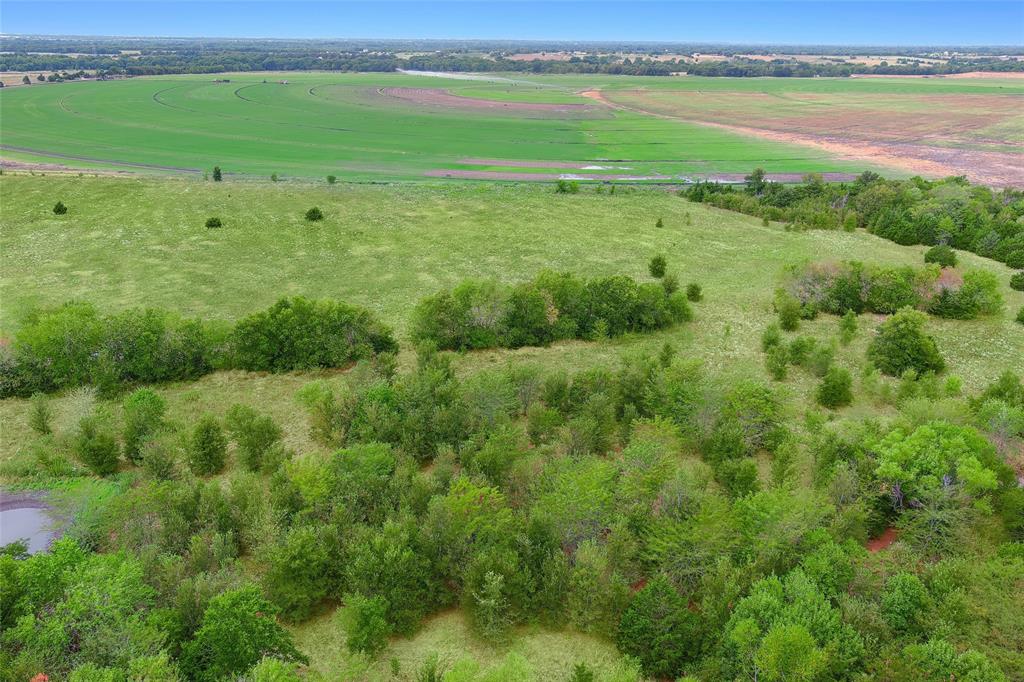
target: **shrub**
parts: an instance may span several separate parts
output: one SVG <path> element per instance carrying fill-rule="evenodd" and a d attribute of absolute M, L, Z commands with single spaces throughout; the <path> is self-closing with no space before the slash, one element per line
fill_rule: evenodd
<path fill-rule="evenodd" d="M 142 468 L 148 477 L 157 481 L 173 480 L 177 475 L 177 466 L 174 450 L 165 443 L 159 440 L 150 440 L 143 444 L 140 455 Z"/>
<path fill-rule="evenodd" d="M 59 201 L 53 206 L 53 213 L 56 215 L 65 215 L 68 210 L 66 206 L 63 202 Z"/>
<path fill-rule="evenodd" d="M 531 444 L 540 445 L 548 443 L 553 439 L 563 422 L 563 418 L 557 409 L 548 407 L 539 402 L 535 402 L 527 409 L 527 431 Z"/>
<path fill-rule="evenodd" d="M 187 678 L 207 682 L 240 676 L 265 657 L 272 657 L 288 662 L 309 662 L 296 648 L 289 633 L 276 622 L 277 609 L 260 595 L 259 589 L 252 584 L 243 587 L 224 592 L 211 599 L 202 617 L 202 622 L 193 639 L 185 645 L 180 660 Z"/>
<path fill-rule="evenodd" d="M 1020 271 L 1012 275 L 1010 279 L 1010 288 L 1019 291 L 1024 291 L 1024 271 Z"/>
<path fill-rule="evenodd" d="M 354 594 L 346 597 L 345 619 L 346 623 L 346 646 L 351 653 L 361 652 L 373 658 L 387 646 L 387 637 L 392 633 L 386 617 L 388 607 L 385 598 L 378 596 L 370 598 L 359 594 Z"/>
<path fill-rule="evenodd" d="M 928 595 L 926 588 L 917 576 L 906 572 L 901 572 L 890 577 L 886 583 L 882 598 L 882 615 L 893 630 L 900 634 L 906 634 L 917 629 L 917 625 L 923 617 Z"/>
<path fill-rule="evenodd" d="M 189 466 L 195 475 L 204 476 L 219 473 L 223 468 L 225 463 L 227 440 L 218 421 L 211 415 L 204 415 L 198 422 L 191 433 L 187 443 L 187 454 Z"/>
<path fill-rule="evenodd" d="M 1017 323 L 1024 325 L 1024 305 L 1018 312 L 1015 319 Z"/>
<path fill-rule="evenodd" d="M 816 391 L 816 400 L 822 406 L 832 409 L 849 405 L 853 401 L 852 386 L 852 377 L 849 371 L 840 367 L 832 366 L 825 374 Z"/>
<path fill-rule="evenodd" d="M 905 307 L 883 323 L 868 348 L 867 357 L 880 371 L 890 376 L 900 376 L 909 369 L 915 370 L 918 374 L 928 371 L 941 372 L 945 367 L 945 362 L 939 353 L 935 340 L 924 332 L 924 326 L 927 319 L 925 314 Z"/>
<path fill-rule="evenodd" d="M 774 304 L 777 312 L 781 329 L 785 331 L 795 331 L 799 326 L 802 311 L 800 301 L 795 297 L 781 290 L 776 293 Z"/>
<path fill-rule="evenodd" d="M 316 605 L 328 595 L 337 582 L 337 535 L 333 526 L 316 526 L 307 525 L 292 527 L 271 546 L 266 556 L 267 572 L 262 580 L 268 599 L 278 607 L 284 619 L 295 622 L 307 619 Z"/>
<path fill-rule="evenodd" d="M 700 643 L 700 628 L 698 616 L 689 610 L 685 600 L 663 575 L 658 575 L 637 593 L 621 617 L 616 640 L 620 651 L 638 659 L 645 674 L 649 677 L 674 679 L 680 675 L 685 664 L 699 655 Z"/>
<path fill-rule="evenodd" d="M 259 414 L 250 407 L 234 403 L 228 410 L 225 421 L 227 429 L 236 443 L 242 464 L 250 471 L 260 471 L 264 466 L 266 453 L 281 439 L 282 433 L 280 429 L 270 416 Z"/>
<path fill-rule="evenodd" d="M 568 181 L 560 179 L 556 182 L 555 193 L 564 194 L 575 194 L 579 192 L 579 183 L 576 181 Z"/>
<path fill-rule="evenodd" d="M 302 369 L 340 367 L 359 359 L 369 358 L 376 353 L 397 351 L 397 345 L 389 329 L 382 324 L 367 310 L 329 299 L 317 300 L 296 297 L 280 300 L 269 309 L 249 316 L 239 321 L 232 332 L 229 341 L 234 366 L 245 370 L 278 372 Z"/>
<path fill-rule="evenodd" d="M 957 258 L 956 253 L 951 247 L 941 244 L 930 247 L 924 255 L 924 263 L 934 263 L 938 264 L 942 267 L 955 267 L 957 264 Z"/>
<path fill-rule="evenodd" d="M 782 338 L 779 325 L 776 323 L 772 323 L 763 331 L 761 338 L 761 345 L 762 351 L 766 352 L 771 348 L 783 345 Z"/>
<path fill-rule="evenodd" d="M 132 462 L 137 464 L 141 459 L 141 449 L 146 440 L 154 435 L 161 425 L 166 409 L 166 403 L 159 395 L 149 389 L 140 389 L 127 396 L 123 403 L 124 421 L 124 429 L 123 433 L 125 456 Z"/>
<path fill-rule="evenodd" d="M 278 176 L 276 173 L 272 173 L 270 177 L 271 181 L 274 182 L 278 182 Z"/>
<path fill-rule="evenodd" d="M 657 228 L 663 228 L 664 224 L 662 218 L 659 217 L 656 221 L 655 226 Z"/>
<path fill-rule="evenodd" d="M 667 261 L 663 255 L 655 255 L 649 263 L 648 269 L 651 276 L 655 278 L 662 278 L 665 274 L 667 265 Z"/>
<path fill-rule="evenodd" d="M 214 182 L 218 182 L 222 181 L 222 172 L 220 166 L 214 166 L 212 170 L 212 178 Z"/>
<path fill-rule="evenodd" d="M 703 299 L 702 289 L 700 285 L 696 283 L 691 283 L 687 285 L 686 294 L 687 299 L 692 302 L 699 302 Z"/>
<path fill-rule="evenodd" d="M 119 453 L 118 444 L 106 418 L 98 415 L 91 415 L 83 418 L 78 425 L 78 431 L 72 443 L 72 450 L 74 454 L 90 471 L 99 476 L 106 476 L 116 472 L 118 467 Z"/>
<path fill-rule="evenodd" d="M 40 392 L 32 395 L 30 407 L 29 422 L 30 428 L 36 433 L 40 435 L 47 435 L 53 432 L 51 424 L 53 413 L 48 397 Z"/>
<path fill-rule="evenodd" d="M 326 177 L 327 183 L 332 185 L 336 183 L 337 179 L 336 176 L 332 175 L 327 175 Z"/>
<path fill-rule="evenodd" d="M 853 310 L 848 310 L 841 319 L 839 326 L 840 333 L 839 335 L 840 343 L 845 346 L 849 344 L 857 334 L 858 327 L 857 316 Z"/>
<path fill-rule="evenodd" d="M 663 277 L 661 279 L 661 284 L 667 296 L 676 293 L 679 289 L 679 281 L 678 276 L 672 273 L 668 273 Z"/>
<path fill-rule="evenodd" d="M 307 210 L 305 214 L 305 220 L 312 222 L 318 221 L 322 220 L 324 216 L 322 212 L 318 207 L 314 206 Z"/>
<path fill-rule="evenodd" d="M 222 220 L 218 217 L 209 217 L 205 223 L 205 227 L 210 229 L 222 227 Z"/>
<path fill-rule="evenodd" d="M 777 381 L 783 381 L 787 378 L 789 359 L 789 353 L 787 348 L 782 345 L 774 345 L 767 348 L 765 357 L 766 367 L 770 376 Z"/>

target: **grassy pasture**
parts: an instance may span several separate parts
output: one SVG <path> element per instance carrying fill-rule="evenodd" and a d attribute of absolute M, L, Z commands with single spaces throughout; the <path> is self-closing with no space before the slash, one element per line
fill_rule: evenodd
<path fill-rule="evenodd" d="M 316 177 L 332 174 L 351 180 L 418 179 L 429 171 L 476 168 L 459 162 L 474 158 L 587 164 L 616 159 L 634 176 L 747 172 L 758 164 L 773 172 L 858 171 L 862 169 L 816 149 L 747 137 L 730 132 L 611 109 L 576 94 L 590 81 L 516 80 L 497 77 L 490 81 L 435 78 L 402 74 L 277 73 L 273 74 L 227 74 L 228 82 L 214 82 L 215 76 L 154 77 L 121 81 L 68 83 L 14 88 L 0 92 L 0 113 L 4 121 L 3 156 L 16 160 L 147 172 L 198 173 L 220 164 L 228 173 Z M 386 88 L 442 89 L 466 99 L 468 106 L 425 106 L 386 95 Z M 588 105 L 587 113 L 564 115 L 514 108 L 515 103 Z M 473 98 L 507 103 L 511 110 L 473 107 Z M 648 81 L 626 78 L 613 82 L 618 87 L 634 87 Z"/>

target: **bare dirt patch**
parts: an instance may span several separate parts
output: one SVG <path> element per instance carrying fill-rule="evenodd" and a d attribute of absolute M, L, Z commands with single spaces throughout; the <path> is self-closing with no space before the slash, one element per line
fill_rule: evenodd
<path fill-rule="evenodd" d="M 869 540 L 866 546 L 869 552 L 875 553 L 884 550 L 893 544 L 898 538 L 898 533 L 896 529 L 892 527 L 888 527 L 878 536 Z"/>
<path fill-rule="evenodd" d="M 378 88 L 377 93 L 382 96 L 399 100 L 421 106 L 428 106 L 465 111 L 478 111 L 517 114 L 540 114 L 571 116 L 601 115 L 601 108 L 589 104 L 573 103 L 556 104 L 552 103 L 524 102 L 492 100 L 459 96 L 442 89 L 428 88 Z"/>

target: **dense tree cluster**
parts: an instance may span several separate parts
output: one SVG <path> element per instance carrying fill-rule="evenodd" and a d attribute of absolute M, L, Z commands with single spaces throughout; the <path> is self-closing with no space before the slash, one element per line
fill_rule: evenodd
<path fill-rule="evenodd" d="M 754 171 L 743 189 L 715 183 L 698 183 L 682 191 L 683 196 L 720 207 L 787 223 L 798 229 L 853 229 L 860 227 L 903 245 L 943 245 L 997 260 L 1015 268 L 1024 267 L 1024 191 L 1009 188 L 998 191 L 979 185 L 971 185 L 960 176 L 931 182 L 918 177 L 907 180 L 886 180 L 871 172 L 865 172 L 853 183 L 824 183 L 819 176 L 810 176 L 801 184 L 790 186 L 765 181 L 763 172 Z"/>
<path fill-rule="evenodd" d="M 691 319 L 692 313 L 686 295 L 665 286 L 666 280 L 659 283 L 640 283 L 623 275 L 585 279 L 572 274 L 544 271 L 531 281 L 509 287 L 490 281 L 466 280 L 450 291 L 442 291 L 421 301 L 413 312 L 412 335 L 417 342 L 428 342 L 443 350 L 533 346 L 547 345 L 558 340 L 578 338 L 587 339 L 619 336 L 626 333 L 652 331 Z M 664 259 L 652 265 L 651 272 L 664 276 Z"/>
<path fill-rule="evenodd" d="M 182 318 L 168 311 L 157 309 L 133 309 L 104 316 L 91 304 L 72 302 L 54 309 L 35 312 L 26 319 L 11 344 L 0 349 L 0 397 L 20 396 L 92 384 L 105 393 L 115 393 L 126 385 L 194 379 L 216 368 L 235 368 L 262 371 L 282 371 L 323 367 L 340 367 L 373 354 L 394 352 L 398 347 L 390 331 L 365 309 L 330 300 L 313 300 L 298 297 L 280 300 L 266 311 L 251 315 L 233 324 Z"/>

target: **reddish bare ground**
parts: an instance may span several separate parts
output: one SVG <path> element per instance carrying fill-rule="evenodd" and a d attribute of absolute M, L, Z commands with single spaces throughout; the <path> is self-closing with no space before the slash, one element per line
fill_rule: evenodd
<path fill-rule="evenodd" d="M 600 107 L 588 104 L 564 103 L 560 104 L 548 103 L 505 101 L 492 100 L 459 96 L 442 89 L 428 88 L 378 88 L 377 93 L 382 96 L 394 98 L 422 106 L 431 106 L 462 110 L 519 113 L 541 113 L 566 115 L 602 114 Z"/>
<path fill-rule="evenodd" d="M 889 527 L 878 536 L 869 540 L 866 546 L 869 552 L 875 553 L 884 550 L 893 544 L 898 538 L 898 534 L 895 528 Z"/>
<path fill-rule="evenodd" d="M 739 183 L 744 181 L 745 174 L 739 173 L 661 175 L 651 175 L 618 173 L 610 174 L 580 173 L 535 173 L 458 169 L 432 169 L 424 173 L 425 176 L 462 179 L 520 181 L 553 181 L 561 179 L 576 180 L 634 181 L 643 180 L 671 181 L 683 183 L 706 180 L 724 183 Z M 559 162 L 514 162 L 494 160 L 493 165 L 528 168 L 581 168 L 576 164 L 563 164 Z M 792 183 L 800 182 L 805 175 L 801 173 L 770 173 L 765 176 L 773 182 Z M 854 180 L 857 175 L 848 173 L 823 173 L 823 179 L 830 182 L 845 182 Z"/>
<path fill-rule="evenodd" d="M 1024 186 L 1024 154 L 933 145 L 928 142 L 961 141 L 1024 147 L 1019 140 L 993 140 L 972 138 L 963 131 L 981 130 L 1015 114 L 1020 102 L 999 96 L 970 96 L 975 98 L 965 102 L 957 96 L 936 96 L 927 99 L 931 110 L 920 114 L 891 112 L 882 117 L 877 110 L 838 109 L 825 114 L 805 114 L 782 119 L 743 114 L 743 125 L 730 121 L 736 118 L 705 102 L 692 110 L 682 107 L 682 113 L 666 113 L 665 104 L 657 101 L 643 101 L 637 106 L 610 101 L 599 89 L 579 93 L 613 108 L 716 128 L 747 136 L 815 148 L 848 160 L 857 160 L 925 176 L 965 175 L 974 182 L 996 186 Z M 971 103 L 982 105 L 988 113 L 981 114 L 971 111 Z M 622 93 L 640 98 L 648 94 L 641 91 Z M 755 99 L 766 95 L 755 93 L 745 99 Z M 692 95 L 702 97 L 698 90 Z"/>

